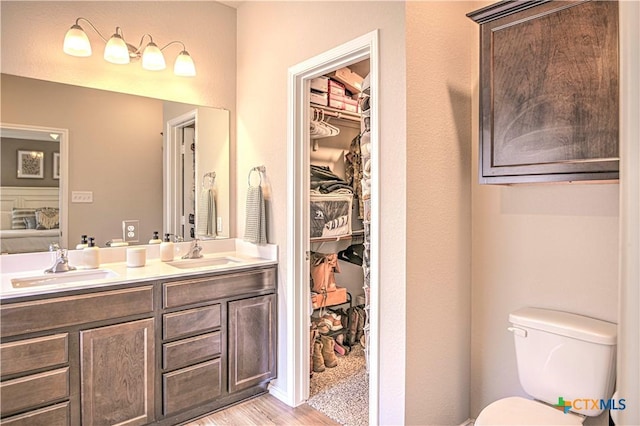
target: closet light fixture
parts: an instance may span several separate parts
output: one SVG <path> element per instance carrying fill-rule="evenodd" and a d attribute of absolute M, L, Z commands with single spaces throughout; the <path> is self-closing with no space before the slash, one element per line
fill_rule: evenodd
<path fill-rule="evenodd" d="M 117 26 L 114 34 L 107 40 L 97 28 L 87 18 L 79 17 L 67 32 L 64 39 L 63 51 L 71 56 L 84 57 L 92 56 L 92 49 L 87 34 L 79 24 L 81 20 L 87 23 L 105 43 L 104 58 L 108 62 L 116 64 L 129 64 L 131 61 L 141 59 L 142 67 L 147 70 L 156 71 L 165 69 L 166 65 L 163 50 L 174 44 L 181 44 L 182 48 L 174 63 L 174 74 L 179 76 L 192 77 L 196 75 L 195 65 L 184 44 L 180 41 L 172 41 L 160 48 L 154 42 L 150 34 L 143 35 L 137 48 L 126 42 L 121 28 Z M 146 36 L 150 40 L 143 45 Z"/>

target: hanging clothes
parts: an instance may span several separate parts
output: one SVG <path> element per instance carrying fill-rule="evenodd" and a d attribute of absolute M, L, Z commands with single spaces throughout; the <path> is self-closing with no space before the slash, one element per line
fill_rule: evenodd
<path fill-rule="evenodd" d="M 358 204 L 358 218 L 363 220 L 364 214 L 364 206 L 363 201 L 362 186 L 361 182 L 363 177 L 362 168 L 362 159 L 360 145 L 360 134 L 351 141 L 350 150 L 345 156 L 346 162 L 345 168 L 346 180 L 347 182 L 353 189 L 356 200 Z"/>

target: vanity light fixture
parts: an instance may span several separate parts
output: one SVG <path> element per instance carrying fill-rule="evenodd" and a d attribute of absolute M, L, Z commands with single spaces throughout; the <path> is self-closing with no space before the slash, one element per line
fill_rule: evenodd
<path fill-rule="evenodd" d="M 142 36 L 138 48 L 126 42 L 121 28 L 117 26 L 114 34 L 107 40 L 93 24 L 87 18 L 79 17 L 67 32 L 64 40 L 63 51 L 71 56 L 84 57 L 92 56 L 92 49 L 87 35 L 79 24 L 81 20 L 89 24 L 105 43 L 104 58 L 108 62 L 116 64 L 128 64 L 133 60 L 142 59 L 142 68 L 153 71 L 163 70 L 167 67 L 162 51 L 173 44 L 182 44 L 182 50 L 178 55 L 174 64 L 174 75 L 191 77 L 196 75 L 194 62 L 181 41 L 172 41 L 160 48 L 155 44 L 151 35 L 147 34 Z M 150 41 L 142 48 L 146 36 Z"/>

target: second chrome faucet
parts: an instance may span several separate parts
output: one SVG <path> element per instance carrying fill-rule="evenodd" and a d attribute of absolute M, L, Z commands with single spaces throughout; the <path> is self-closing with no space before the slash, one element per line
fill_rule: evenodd
<path fill-rule="evenodd" d="M 192 244 L 187 253 L 183 256 L 182 255 L 182 259 L 196 259 L 201 258 L 204 256 L 201 254 L 202 248 L 199 244 L 198 238 L 194 239 Z"/>

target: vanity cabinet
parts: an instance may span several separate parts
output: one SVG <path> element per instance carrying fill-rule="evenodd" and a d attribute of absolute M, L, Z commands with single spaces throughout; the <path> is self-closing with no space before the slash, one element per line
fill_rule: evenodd
<path fill-rule="evenodd" d="M 126 321 L 130 317 L 149 316 L 153 311 L 153 286 L 146 286 L 56 297 L 52 296 L 13 303 L 3 303 L 0 307 L 0 327 L 2 342 L 0 346 L 0 371 L 1 425 L 50 425 L 99 424 L 98 418 L 130 420 L 129 413 L 136 398 L 135 394 L 142 390 L 143 396 L 148 390 L 141 387 L 131 378 L 143 376 L 153 384 L 153 370 L 145 369 L 138 359 L 142 348 L 146 355 L 145 361 L 153 367 L 154 354 L 153 347 L 138 346 L 140 334 L 148 332 L 153 345 L 153 318 L 143 321 L 145 330 L 140 330 L 141 321 Z M 120 407 L 122 401 L 112 402 L 123 396 L 127 397 L 127 406 Z M 116 324 L 112 327 L 90 328 L 96 325 Z M 147 408 L 153 413 L 153 398 Z M 131 424 L 142 424 L 154 419 L 150 417 L 145 421 Z"/>
<path fill-rule="evenodd" d="M 229 302 L 228 307 L 229 363 L 229 392 L 236 392 L 250 387 L 275 377 L 276 367 L 276 319 L 275 294 L 267 295 Z"/>
<path fill-rule="evenodd" d="M 105 289 L 98 288 L 5 300 L 0 305 L 0 424 L 25 426 L 108 425 L 116 424 L 139 425 L 172 425 L 184 422 L 267 391 L 268 382 L 276 376 L 276 268 L 269 265 L 231 272 L 191 273 L 184 278 L 141 282 L 130 282 Z"/>
<path fill-rule="evenodd" d="M 83 425 L 120 424 L 125 423 L 132 426 L 146 424 L 154 420 L 155 338 L 153 317 L 119 324 L 80 331 L 81 412 Z"/>
<path fill-rule="evenodd" d="M 275 295 L 276 270 L 272 267 L 232 273 L 169 281 L 162 284 L 163 303 L 162 328 L 162 416 L 193 417 L 266 390 L 266 384 L 275 377 L 276 353 L 275 318 L 276 314 Z"/>
<path fill-rule="evenodd" d="M 480 84 L 479 181 L 483 184 L 593 180 L 612 180 L 618 178 L 618 9 L 616 1 L 502 1 L 466 15 L 480 24 Z"/>

